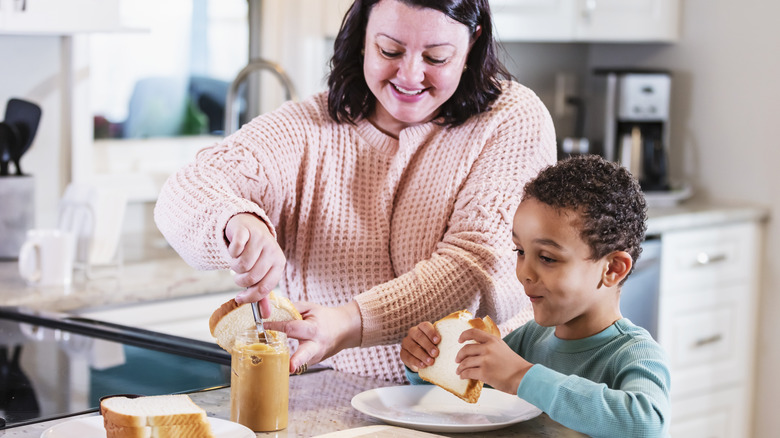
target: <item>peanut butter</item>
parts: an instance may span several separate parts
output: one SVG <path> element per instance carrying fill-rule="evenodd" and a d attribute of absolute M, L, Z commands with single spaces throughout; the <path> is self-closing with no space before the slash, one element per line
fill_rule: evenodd
<path fill-rule="evenodd" d="M 232 353 L 231 366 L 231 420 L 243 425 L 256 432 L 276 431 L 287 427 L 289 394 L 289 352 L 286 335 L 281 332 L 265 331 L 265 339 L 259 338 L 255 330 L 251 329 L 236 337 Z"/>

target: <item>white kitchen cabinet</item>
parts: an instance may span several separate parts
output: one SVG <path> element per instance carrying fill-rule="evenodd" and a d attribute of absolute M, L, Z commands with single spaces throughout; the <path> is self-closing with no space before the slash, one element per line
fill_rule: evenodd
<path fill-rule="evenodd" d="M 506 42 L 520 41 L 585 42 L 674 42 L 679 36 L 679 0 L 490 0 L 498 40 Z"/>
<path fill-rule="evenodd" d="M 84 32 L 105 31 L 113 31 L 121 28 L 120 11 L 120 0 L 0 0 L 0 35 L 65 35 Z"/>
<path fill-rule="evenodd" d="M 658 341 L 669 354 L 672 376 L 671 394 L 673 409 L 671 436 L 699 436 L 703 437 L 750 436 L 750 416 L 753 394 L 752 373 L 755 363 L 760 241 L 760 223 L 747 221 L 699 228 L 669 231 L 662 234 L 662 246 Z"/>

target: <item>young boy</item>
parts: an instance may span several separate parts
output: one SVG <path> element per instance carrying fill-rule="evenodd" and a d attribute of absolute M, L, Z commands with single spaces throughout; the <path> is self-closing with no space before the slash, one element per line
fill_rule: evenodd
<path fill-rule="evenodd" d="M 640 253 L 646 227 L 646 205 L 638 183 L 626 169 L 593 155 L 566 159 L 544 170 L 524 188 L 523 199 L 514 216 L 512 238 L 517 256 L 516 274 L 533 306 L 534 319 L 502 339 L 475 329 L 467 330 L 460 336 L 459 342 L 475 341 L 462 347 L 456 358 L 460 378 L 481 380 L 496 389 L 518 396 L 540 408 L 554 420 L 571 429 L 596 437 L 667 437 L 670 418 L 670 375 L 665 353 L 646 331 L 621 316 L 619 305 L 620 290 Z M 413 384 L 424 383 L 415 372 L 432 363 L 438 352 L 435 346 L 440 340 L 432 324 L 425 322 L 411 328 L 402 345 L 401 358 L 408 369 L 407 376 Z"/>

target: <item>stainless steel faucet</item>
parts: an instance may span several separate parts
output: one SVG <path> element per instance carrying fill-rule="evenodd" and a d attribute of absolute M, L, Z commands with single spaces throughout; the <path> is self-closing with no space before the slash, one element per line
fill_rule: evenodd
<path fill-rule="evenodd" d="M 285 91 L 285 99 L 294 101 L 298 99 L 294 85 L 290 78 L 281 66 L 277 63 L 260 58 L 251 61 L 239 72 L 231 83 L 228 90 L 226 98 L 224 128 L 224 132 L 225 136 L 229 135 L 239 129 L 239 115 L 236 106 L 238 99 L 238 89 L 242 82 L 244 82 L 251 73 L 258 71 L 267 70 L 273 73 L 281 83 Z"/>

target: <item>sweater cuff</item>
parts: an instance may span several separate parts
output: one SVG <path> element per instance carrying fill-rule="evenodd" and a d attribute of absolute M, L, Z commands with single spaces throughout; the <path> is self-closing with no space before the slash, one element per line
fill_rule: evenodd
<path fill-rule="evenodd" d="M 534 405 L 545 412 L 550 412 L 549 408 L 553 405 L 556 392 L 550 389 L 559 386 L 562 375 L 558 372 L 539 364 L 535 364 L 530 368 L 521 381 L 518 387 L 517 396 Z"/>

